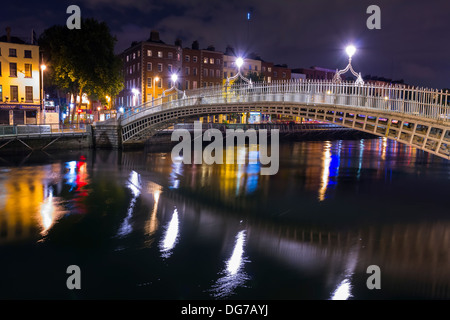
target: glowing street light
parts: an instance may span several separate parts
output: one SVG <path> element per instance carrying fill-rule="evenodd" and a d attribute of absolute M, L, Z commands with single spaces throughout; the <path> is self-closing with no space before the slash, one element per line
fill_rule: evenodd
<path fill-rule="evenodd" d="M 244 62 L 244 60 L 240 57 L 238 57 L 235 62 L 237 67 L 240 69 L 242 66 Z"/>
<path fill-rule="evenodd" d="M 235 63 L 235 64 L 238 68 L 238 72 L 232 77 L 228 77 L 226 81 L 226 87 L 228 87 L 230 82 L 235 80 L 239 77 L 251 86 L 252 84 L 252 83 L 251 79 L 248 79 L 241 74 L 241 67 L 242 67 L 244 63 L 244 59 L 241 57 L 237 57 Z"/>
<path fill-rule="evenodd" d="M 352 45 L 350 45 L 346 47 L 346 52 L 350 59 L 351 59 L 354 54 L 355 54 L 356 50 L 356 48 Z"/>
<path fill-rule="evenodd" d="M 340 76 L 350 70 L 353 75 L 357 78 L 355 82 L 356 85 L 365 85 L 360 72 L 359 74 L 354 71 L 351 64 L 352 57 L 356 52 L 356 47 L 352 45 L 348 45 L 345 50 L 349 58 L 348 63 L 348 64 L 345 69 L 341 70 L 336 70 L 336 72 L 333 79 L 333 82 L 340 83 L 342 80 Z"/>
<path fill-rule="evenodd" d="M 178 89 L 176 84 L 178 79 L 178 75 L 175 73 L 174 72 L 171 76 L 172 83 L 172 87 L 169 89 L 164 91 L 162 96 L 163 96 L 164 98 L 166 93 L 171 91 L 174 90 L 178 93 L 181 93 L 182 91 Z M 186 94 L 183 90 L 183 98 L 187 97 L 186 96 Z"/>
<path fill-rule="evenodd" d="M 41 69 L 41 73 L 42 91 L 42 107 L 44 118 L 44 125 L 45 123 L 45 102 L 44 85 L 44 72 L 46 69 L 46 65 L 42 64 L 40 67 Z"/>

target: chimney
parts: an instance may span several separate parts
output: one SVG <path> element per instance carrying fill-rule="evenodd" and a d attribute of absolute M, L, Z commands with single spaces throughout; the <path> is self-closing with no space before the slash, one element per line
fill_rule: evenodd
<path fill-rule="evenodd" d="M 160 41 L 159 32 L 156 30 L 152 30 L 150 34 L 150 41 L 154 42 L 158 42 Z"/>
<path fill-rule="evenodd" d="M 199 50 L 199 43 L 196 39 L 192 44 L 192 49 L 197 50 Z"/>
<path fill-rule="evenodd" d="M 6 27 L 6 30 L 7 42 L 11 42 L 11 27 Z"/>

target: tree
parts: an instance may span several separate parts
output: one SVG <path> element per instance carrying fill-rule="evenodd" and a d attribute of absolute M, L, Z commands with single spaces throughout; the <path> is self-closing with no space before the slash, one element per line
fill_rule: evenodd
<path fill-rule="evenodd" d="M 39 45 L 41 46 L 48 69 L 51 83 L 80 97 L 79 103 L 72 111 L 72 121 L 76 112 L 81 106 L 81 98 L 84 93 L 93 98 L 104 101 L 106 95 L 112 97 L 118 94 L 123 88 L 123 79 L 121 75 L 121 59 L 114 54 L 114 47 L 117 40 L 110 32 L 109 28 L 105 22 L 99 22 L 94 19 L 81 19 L 81 29 L 69 29 L 65 26 L 55 25 L 45 30 L 39 39 Z"/>

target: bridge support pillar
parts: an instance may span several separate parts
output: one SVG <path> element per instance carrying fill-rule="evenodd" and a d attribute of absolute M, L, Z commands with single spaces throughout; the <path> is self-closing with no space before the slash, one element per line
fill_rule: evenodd
<path fill-rule="evenodd" d="M 118 121 L 114 118 L 106 121 L 94 123 L 92 127 L 92 141 L 94 148 L 99 148 L 118 149 L 122 148 L 122 142 L 121 127 Z"/>

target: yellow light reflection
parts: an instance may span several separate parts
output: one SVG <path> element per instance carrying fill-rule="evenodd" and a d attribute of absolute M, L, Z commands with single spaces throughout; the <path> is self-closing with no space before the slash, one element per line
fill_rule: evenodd
<path fill-rule="evenodd" d="M 321 185 L 319 191 L 319 201 L 324 201 L 325 199 L 328 184 L 329 180 L 329 168 L 331 161 L 331 142 L 327 141 L 325 144 L 325 149 L 324 154 L 322 158 L 322 168 Z"/>

